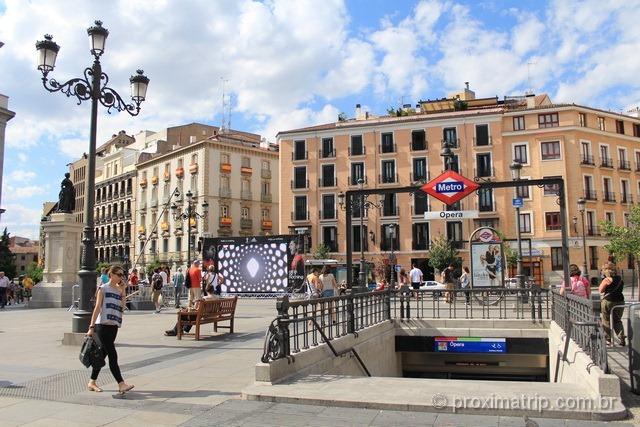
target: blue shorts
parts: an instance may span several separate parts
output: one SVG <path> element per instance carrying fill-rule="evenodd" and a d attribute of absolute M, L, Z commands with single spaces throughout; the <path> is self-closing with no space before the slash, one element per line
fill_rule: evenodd
<path fill-rule="evenodd" d="M 323 298 L 326 298 L 335 296 L 335 293 L 333 289 L 328 289 L 330 290 L 323 290 L 321 294 L 322 299 Z"/>

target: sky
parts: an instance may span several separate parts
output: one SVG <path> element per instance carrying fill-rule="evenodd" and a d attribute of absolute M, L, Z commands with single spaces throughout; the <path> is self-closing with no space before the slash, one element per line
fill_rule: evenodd
<path fill-rule="evenodd" d="M 52 77 L 62 82 L 81 75 L 92 64 L 86 30 L 98 18 L 110 32 L 102 60 L 103 70 L 109 77 L 109 84 L 128 100 L 130 76 L 140 67 L 151 80 L 140 116 L 100 111 L 98 121 L 98 145 L 122 129 L 131 134 L 194 122 L 221 125 L 223 78 L 231 101 L 231 128 L 260 133 L 274 143 L 277 131 L 335 121 L 341 111 L 353 118 L 356 103 L 377 115 L 401 104 L 437 98 L 462 89 L 467 81 L 479 97 L 518 95 L 528 90 L 548 93 L 554 102 L 572 102 L 620 112 L 640 105 L 640 0 L 477 1 L 435 0 L 412 1 L 364 0 L 83 0 L 0 0 L 0 79 L 0 93 L 9 96 L 9 108 L 17 114 L 7 125 L 2 200 L 3 213 L 0 225 L 14 235 L 37 238 L 43 202 L 57 200 L 59 184 L 70 163 L 88 150 L 90 105 L 44 90 L 36 62 L 35 42 L 50 33 L 61 47 Z"/>

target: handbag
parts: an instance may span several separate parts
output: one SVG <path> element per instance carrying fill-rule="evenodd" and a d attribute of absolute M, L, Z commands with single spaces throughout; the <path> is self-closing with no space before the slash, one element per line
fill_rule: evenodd
<path fill-rule="evenodd" d="M 98 340 L 90 336 L 86 336 L 81 348 L 79 356 L 79 359 L 85 367 L 103 367 L 105 364 L 105 360 L 104 353 L 101 347 L 98 343 Z"/>

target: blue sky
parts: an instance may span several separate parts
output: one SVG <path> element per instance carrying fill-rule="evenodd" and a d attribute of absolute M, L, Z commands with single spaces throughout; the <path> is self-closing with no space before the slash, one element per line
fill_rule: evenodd
<path fill-rule="evenodd" d="M 62 80 L 78 76 L 90 62 L 86 29 L 97 18 L 110 30 L 103 66 L 111 85 L 123 95 L 128 95 L 128 77 L 139 67 L 152 79 L 141 116 L 100 113 L 98 129 L 99 143 L 123 128 L 130 135 L 144 129 L 154 130 L 195 121 L 220 125 L 222 77 L 229 80 L 228 89 L 232 96 L 231 127 L 259 133 L 274 142 L 276 131 L 335 120 L 340 111 L 352 116 L 356 102 L 374 113 L 383 113 L 388 107 L 440 97 L 461 89 L 467 80 L 478 96 L 515 95 L 531 89 L 538 93 L 547 92 L 555 102 L 574 102 L 621 112 L 640 104 L 640 26 L 640 0 L 580 1 L 481 1 L 429 0 L 420 1 L 342 0 L 255 1 L 247 0 L 115 0 L 107 2 L 83 0 L 0 0 L 0 40 L 6 44 L 0 51 L 0 92 L 10 97 L 10 108 L 17 113 L 7 128 L 2 207 L 7 209 L 0 226 L 7 226 L 12 234 L 36 237 L 42 202 L 55 199 L 66 165 L 88 148 L 89 106 L 45 91 L 35 66 L 35 41 L 50 32 L 62 47 L 52 77 Z"/>

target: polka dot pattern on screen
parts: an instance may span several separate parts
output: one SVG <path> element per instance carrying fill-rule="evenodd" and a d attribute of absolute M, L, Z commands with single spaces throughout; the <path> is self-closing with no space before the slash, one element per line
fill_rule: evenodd
<path fill-rule="evenodd" d="M 287 245 L 283 243 L 265 243 L 263 244 L 249 244 L 241 245 L 231 244 L 218 247 L 218 264 L 220 273 L 224 278 L 222 292 L 228 293 L 249 292 L 286 292 L 288 277 L 288 262 Z"/>

